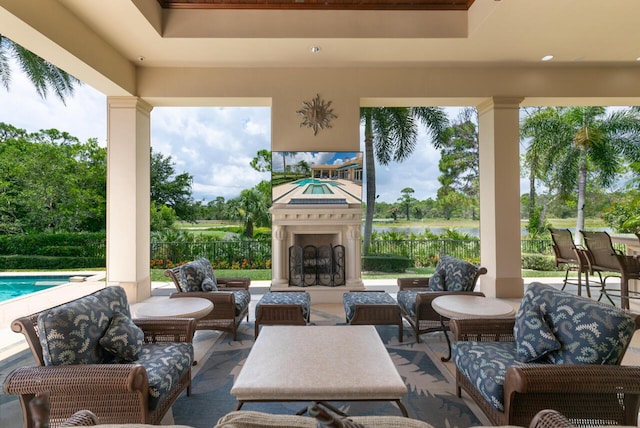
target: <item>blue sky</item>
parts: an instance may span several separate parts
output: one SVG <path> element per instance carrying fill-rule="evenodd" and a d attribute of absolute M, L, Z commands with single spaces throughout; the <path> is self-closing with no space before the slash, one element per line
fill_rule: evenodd
<path fill-rule="evenodd" d="M 260 149 L 270 149 L 270 109 L 266 107 L 227 108 L 167 107 L 155 107 L 151 114 L 151 142 L 153 150 L 172 157 L 177 173 L 187 172 L 193 176 L 193 195 L 196 200 L 210 201 L 221 195 L 227 200 L 238 195 L 242 189 L 251 188 L 260 181 L 270 179 L 270 173 L 260 173 L 252 169 L 248 164 Z M 83 141 L 94 137 L 101 145 L 106 146 L 106 96 L 87 85 L 77 87 L 74 96 L 66 100 L 66 106 L 52 94 L 45 100 L 41 99 L 29 81 L 14 67 L 9 92 L 0 87 L 0 121 L 31 132 L 53 128 L 67 132 Z M 414 197 L 421 200 L 435 196 L 439 185 L 437 181 L 439 154 L 431 145 L 425 131 L 421 127 L 417 147 L 411 158 L 401 163 L 391 163 L 386 166 L 376 165 L 376 182 L 379 201 L 396 202 L 401 195 L 400 190 L 409 186 L 415 190 Z M 452 119 L 457 115 L 457 109 L 447 109 Z"/>

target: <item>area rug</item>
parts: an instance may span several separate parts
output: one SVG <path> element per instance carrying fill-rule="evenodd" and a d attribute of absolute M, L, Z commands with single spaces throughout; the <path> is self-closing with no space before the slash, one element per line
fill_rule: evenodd
<path fill-rule="evenodd" d="M 462 428 L 484 424 L 485 420 L 480 411 L 473 403 L 455 396 L 455 379 L 440 360 L 440 355 L 434 353 L 430 346 L 424 343 L 417 343 L 406 327 L 404 343 L 398 342 L 396 326 L 376 326 L 378 331 L 408 389 L 408 393 L 402 400 L 408 411 L 410 417 L 425 421 L 438 428 Z M 182 395 L 173 406 L 173 416 L 176 424 L 182 424 L 200 428 L 211 428 L 220 417 L 235 409 L 237 402 L 230 390 L 253 344 L 253 323 L 242 323 L 236 342 L 227 334 L 221 335 L 208 358 L 193 379 L 191 396 Z M 331 402 L 334 406 L 349 415 L 401 415 L 399 410 L 392 402 Z M 276 414 L 294 414 L 305 407 L 305 403 L 246 403 L 242 410 L 253 410 Z M 438 334 L 423 336 L 426 340 L 444 341 Z M 339 365 L 340 351 L 336 348 L 335 357 Z"/>

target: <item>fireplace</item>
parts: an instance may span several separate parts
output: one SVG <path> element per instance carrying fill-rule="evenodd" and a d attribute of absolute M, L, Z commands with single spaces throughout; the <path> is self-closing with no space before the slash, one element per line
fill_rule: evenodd
<path fill-rule="evenodd" d="M 361 200 L 362 190 L 362 154 L 357 152 L 274 152 L 272 158 L 272 206 L 270 210 L 272 218 L 272 291 L 308 291 L 311 295 L 312 303 L 341 302 L 343 292 L 364 289 L 361 277 L 361 238 L 362 216 Z M 309 171 L 299 170 L 304 165 L 309 165 Z"/>
<path fill-rule="evenodd" d="M 358 204 L 351 207 L 346 206 L 336 207 L 326 206 L 312 208 L 308 206 L 272 206 L 272 281 L 271 290 L 276 291 L 306 291 L 310 293 L 312 304 L 323 303 L 341 303 L 343 292 L 364 290 L 361 274 L 361 208 Z M 326 274 L 321 275 L 321 281 L 314 281 L 314 285 L 303 284 L 307 286 L 298 286 L 300 278 L 292 277 L 290 262 L 290 248 L 298 246 L 303 248 L 309 246 L 333 248 L 340 248 L 342 256 L 340 261 L 342 278 L 333 277 L 334 287 L 329 283 Z M 307 282 L 310 282 L 315 272 L 308 272 Z M 336 286 L 339 281 L 345 285 Z"/>

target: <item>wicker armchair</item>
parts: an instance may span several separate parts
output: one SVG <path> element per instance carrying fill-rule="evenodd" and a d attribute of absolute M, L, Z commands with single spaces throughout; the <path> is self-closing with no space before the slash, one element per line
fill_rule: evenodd
<path fill-rule="evenodd" d="M 237 329 L 243 318 L 249 319 L 249 304 L 251 299 L 249 289 L 251 279 L 247 277 L 215 277 L 217 291 L 192 291 L 194 287 L 190 288 L 183 272 L 191 265 L 201 264 L 204 268 L 204 277 L 211 279 L 214 275 L 209 260 L 202 258 L 181 266 L 165 270 L 164 275 L 171 278 L 178 292 L 172 294 L 169 298 L 178 298 L 195 297 L 207 299 L 213 303 L 214 308 L 208 315 L 198 320 L 196 326 L 196 330 L 216 330 L 228 332 L 233 335 L 233 340 L 236 340 Z"/>
<path fill-rule="evenodd" d="M 31 403 L 38 394 L 49 393 L 49 419 L 51 428 L 61 426 L 69 416 L 81 410 L 90 409 L 104 423 L 127 423 L 158 424 L 184 389 L 190 394 L 193 347 L 192 342 L 195 330 L 195 319 L 139 319 L 132 322 L 142 330 L 143 337 L 135 340 L 142 344 L 139 359 L 123 362 L 106 351 L 99 339 L 104 338 L 116 313 L 130 315 L 125 292 L 121 287 L 108 287 L 61 305 L 17 319 L 11 325 L 13 332 L 24 334 L 37 366 L 17 368 L 7 376 L 4 383 L 4 393 L 19 395 L 25 428 L 33 428 L 35 424 L 31 412 Z M 50 319 L 57 324 L 46 324 Z"/>
<path fill-rule="evenodd" d="M 555 409 L 582 428 L 606 425 L 637 425 L 640 402 L 640 367 L 624 366 L 620 364 L 628 343 L 622 342 L 616 347 L 615 360 L 596 364 L 553 363 L 546 360 L 537 360 L 531 363 L 516 362 L 508 363 L 506 356 L 511 348 L 515 352 L 516 337 L 513 330 L 517 319 L 451 319 L 451 330 L 454 334 L 457 395 L 463 390 L 472 398 L 494 425 L 528 426 L 536 414 L 543 409 Z M 469 363 L 484 367 L 479 370 L 491 377 L 505 376 L 502 386 L 498 383 L 494 386 L 501 389 L 504 409 L 500 410 L 480 390 L 480 375 L 476 378 L 470 378 L 463 373 L 463 367 Z M 638 329 L 640 317 L 626 313 L 610 306 L 591 301 L 588 311 L 574 314 L 580 325 L 591 325 L 592 319 L 579 314 L 599 312 L 598 305 L 607 313 L 594 314 L 593 323 L 601 323 L 600 316 L 613 313 L 629 318 L 627 330 Z M 564 308 L 571 306 L 573 299 L 588 300 L 533 283 L 530 289 L 531 296 L 547 293 Z M 482 365 L 487 357 L 506 369 L 506 373 L 501 375 L 489 365 Z M 575 350 L 579 352 L 581 346 L 576 345 Z M 482 357 L 483 349 L 488 351 Z"/>
<path fill-rule="evenodd" d="M 432 308 L 431 302 L 437 297 L 454 293 L 484 296 L 482 292 L 474 292 L 473 290 L 480 276 L 487 273 L 487 268 L 475 266 L 475 274 L 469 277 L 468 284 L 463 285 L 466 291 L 435 291 L 431 289 L 429 281 L 433 277 L 398 278 L 397 283 L 399 288 L 398 297 L 398 302 L 402 312 L 403 317 L 407 320 L 413 329 L 416 337 L 416 341 L 420 343 L 420 335 L 431 332 L 442 331 L 442 325 L 440 321 L 441 316 Z M 442 320 L 447 330 L 448 328 L 449 320 L 446 318 Z M 466 266 L 473 266 L 467 263 Z M 462 263 L 467 262 L 458 261 Z"/>

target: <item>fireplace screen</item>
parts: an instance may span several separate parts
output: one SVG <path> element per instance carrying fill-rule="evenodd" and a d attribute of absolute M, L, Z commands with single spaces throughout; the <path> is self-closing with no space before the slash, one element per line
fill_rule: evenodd
<path fill-rule="evenodd" d="M 311 245 L 304 246 L 294 245 L 289 248 L 289 285 L 302 287 L 315 285 L 336 286 L 345 285 L 345 248 L 341 245 L 334 246 L 328 245 L 315 246 Z"/>

